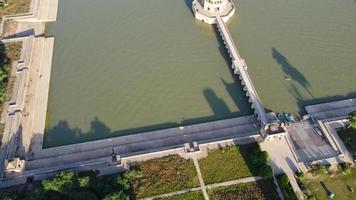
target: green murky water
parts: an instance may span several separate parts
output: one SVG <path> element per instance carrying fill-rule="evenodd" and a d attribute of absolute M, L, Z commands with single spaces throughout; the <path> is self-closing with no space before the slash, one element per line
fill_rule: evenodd
<path fill-rule="evenodd" d="M 90 0 L 62 1 L 60 3 L 59 20 L 50 28 L 56 39 L 48 108 L 47 125 L 48 131 L 45 138 L 45 147 L 56 146 L 146 131 L 175 126 L 238 116 L 252 113 L 238 83 L 234 83 L 225 54 L 213 27 L 195 21 L 190 10 L 188 0 L 132 0 L 128 1 L 116 0 L 98 1 Z M 312 1 L 272 0 L 268 1 L 256 0 L 240 0 L 237 4 L 240 10 L 228 24 L 240 52 L 249 65 L 249 71 L 265 107 L 275 111 L 301 112 L 303 105 L 355 95 L 356 89 L 356 3 L 351 0 L 316 0 Z"/>

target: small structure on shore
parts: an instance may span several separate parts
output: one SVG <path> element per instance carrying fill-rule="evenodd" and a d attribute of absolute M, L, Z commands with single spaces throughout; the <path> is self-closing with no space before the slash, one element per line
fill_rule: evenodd
<path fill-rule="evenodd" d="M 233 0 L 193 0 L 192 7 L 193 13 L 194 11 L 195 18 L 209 24 L 216 24 L 216 16 L 220 16 L 225 23 L 234 15 L 235 11 L 235 6 L 232 1 Z"/>

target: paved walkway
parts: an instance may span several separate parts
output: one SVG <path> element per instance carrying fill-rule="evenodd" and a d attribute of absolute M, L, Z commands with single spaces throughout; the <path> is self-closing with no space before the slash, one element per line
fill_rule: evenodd
<path fill-rule="evenodd" d="M 295 193 L 301 193 L 301 191 L 294 176 L 294 172 L 298 171 L 299 167 L 297 162 L 294 157 L 287 143 L 286 138 L 277 141 L 273 141 L 260 144 L 262 150 L 268 152 L 270 159 L 268 162 L 271 167 L 276 175 L 284 173 L 288 176 L 289 179 L 293 189 Z"/>
<path fill-rule="evenodd" d="M 204 196 L 205 200 L 209 200 L 209 197 L 207 193 L 205 184 L 202 176 L 201 173 L 198 161 L 197 159 L 193 159 L 194 163 L 197 173 L 201 188 L 202 191 Z"/>
<path fill-rule="evenodd" d="M 243 183 L 254 182 L 262 179 L 262 177 L 254 176 L 256 177 L 250 177 L 239 179 L 234 180 L 220 183 L 211 184 L 206 186 L 206 188 L 211 189 L 219 187 L 224 187 L 232 185 L 241 184 Z"/>

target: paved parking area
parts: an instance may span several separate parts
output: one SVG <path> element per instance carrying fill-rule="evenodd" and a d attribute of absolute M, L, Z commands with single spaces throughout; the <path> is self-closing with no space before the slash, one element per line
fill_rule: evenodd
<path fill-rule="evenodd" d="M 313 161 L 332 157 L 337 155 L 330 145 L 326 139 L 318 135 L 313 126 L 308 122 L 302 122 L 287 126 L 288 136 L 291 143 L 296 148 L 294 148 L 297 152 L 300 161 L 307 163 Z"/>

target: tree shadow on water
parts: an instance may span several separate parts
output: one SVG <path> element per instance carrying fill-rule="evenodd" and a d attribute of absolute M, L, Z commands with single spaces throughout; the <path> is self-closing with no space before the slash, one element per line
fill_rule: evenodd
<path fill-rule="evenodd" d="M 310 88 L 310 84 L 309 82 L 301 72 L 289 62 L 287 58 L 276 49 L 273 46 L 272 51 L 272 56 L 281 67 L 284 73 L 289 77 L 300 85 L 307 91 L 310 96 L 313 96 L 309 88 Z"/>
<path fill-rule="evenodd" d="M 208 88 L 203 91 L 203 94 L 204 96 L 211 108 L 214 113 L 214 115 L 218 116 L 222 116 L 229 115 L 231 112 L 227 105 L 223 100 L 224 99 L 219 98 L 216 94 L 212 89 Z"/>
<path fill-rule="evenodd" d="M 128 135 L 133 134 L 146 132 L 160 129 L 171 128 L 179 125 L 176 123 L 166 123 L 155 125 L 135 128 L 129 129 L 117 130 L 113 131 L 103 122 L 96 116 L 90 123 L 90 127 L 89 131 L 84 131 L 80 128 L 76 127 L 71 127 L 67 120 L 62 120 L 58 122 L 54 127 L 46 128 L 44 136 L 43 148 L 49 148 L 53 147 L 73 144 L 86 142 L 103 139 Z"/>
<path fill-rule="evenodd" d="M 126 129 L 116 130 L 111 130 L 109 126 L 97 117 L 94 118 L 90 123 L 90 129 L 87 131 L 77 127 L 71 127 L 69 122 L 65 120 L 61 120 L 54 126 L 45 129 L 45 134 L 43 140 L 43 148 L 48 148 L 92 141 L 135 134 L 166 129 L 171 128 L 175 128 L 179 126 L 185 126 L 194 124 L 207 122 L 231 118 L 240 116 L 245 113 L 240 111 L 234 112 L 231 111 L 228 106 L 223 99 L 218 96 L 212 89 L 208 88 L 203 90 L 203 94 L 211 109 L 213 113 L 213 115 L 202 117 L 188 119 L 184 119 L 180 122 L 168 122 L 159 124 Z"/>
<path fill-rule="evenodd" d="M 295 84 L 292 84 L 287 87 L 287 88 L 289 92 L 293 95 L 296 100 L 297 104 L 299 108 L 299 115 L 303 115 L 306 114 L 305 107 L 305 106 L 324 103 L 335 101 L 337 101 L 344 100 L 348 98 L 355 98 L 356 96 L 356 92 L 352 92 L 345 95 L 341 95 L 327 96 L 318 98 L 306 99 L 303 96 L 301 92 L 296 86 Z"/>

